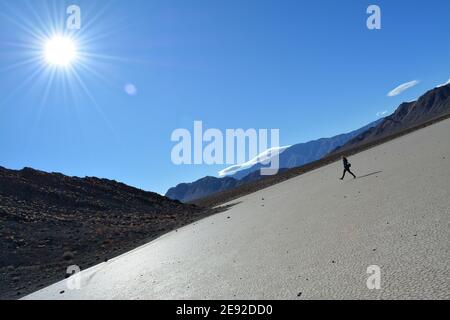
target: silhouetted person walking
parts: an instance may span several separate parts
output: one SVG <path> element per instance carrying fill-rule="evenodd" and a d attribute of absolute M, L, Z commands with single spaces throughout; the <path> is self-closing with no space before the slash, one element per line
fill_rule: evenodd
<path fill-rule="evenodd" d="M 343 180 L 345 176 L 346 172 L 350 173 L 356 180 L 356 176 L 352 173 L 350 169 L 351 165 L 348 161 L 348 159 L 344 156 L 342 156 L 343 163 L 344 169 L 342 177 L 339 179 Z"/>

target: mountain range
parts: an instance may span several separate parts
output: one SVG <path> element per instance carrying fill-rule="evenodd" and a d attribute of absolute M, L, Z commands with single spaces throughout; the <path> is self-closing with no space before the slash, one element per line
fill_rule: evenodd
<path fill-rule="evenodd" d="M 336 149 L 338 151 L 343 151 L 360 144 L 370 142 L 395 134 L 426 122 L 439 117 L 445 116 L 450 114 L 450 83 L 430 90 L 423 95 L 416 101 L 402 103 L 394 113 L 385 118 L 375 126 L 361 133 L 349 141 L 343 146 Z"/>
<path fill-rule="evenodd" d="M 323 138 L 309 142 L 296 144 L 279 153 L 280 173 L 290 168 L 296 168 L 318 160 L 333 152 L 341 152 L 360 145 L 385 138 L 436 118 L 450 114 L 450 83 L 428 91 L 416 101 L 402 103 L 393 114 L 380 119 L 354 131 L 329 138 Z M 265 176 L 260 176 L 260 169 L 265 165 L 258 163 L 249 168 L 239 171 L 232 175 L 220 178 L 208 176 L 191 183 L 182 183 L 168 190 L 165 196 L 184 202 L 189 202 L 238 187 L 250 182 L 259 180 Z"/>
<path fill-rule="evenodd" d="M 260 162 L 251 167 L 237 172 L 232 175 L 220 178 L 208 176 L 191 183 L 182 183 L 168 190 L 166 196 L 183 202 L 187 202 L 202 198 L 218 192 L 225 191 L 242 185 L 249 182 L 261 179 L 260 169 L 264 167 Z M 380 119 L 352 132 L 338 135 L 330 138 L 323 138 L 309 142 L 296 144 L 286 149 L 279 154 L 280 173 L 290 168 L 298 167 L 319 159 L 330 152 L 343 145 L 368 129 L 376 126 L 383 120 Z"/>

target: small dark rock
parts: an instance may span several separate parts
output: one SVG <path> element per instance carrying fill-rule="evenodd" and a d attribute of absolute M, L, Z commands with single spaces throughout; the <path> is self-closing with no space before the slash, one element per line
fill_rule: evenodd
<path fill-rule="evenodd" d="M 63 257 L 63 259 L 67 261 L 72 260 L 73 260 L 74 256 L 72 252 L 68 251 L 66 252 L 64 252 Z"/>
<path fill-rule="evenodd" d="M 63 290 L 58 293 L 63 294 L 66 292 Z"/>
<path fill-rule="evenodd" d="M 302 294 L 302 292 L 299 292 L 297 295 L 297 297 L 300 297 Z"/>

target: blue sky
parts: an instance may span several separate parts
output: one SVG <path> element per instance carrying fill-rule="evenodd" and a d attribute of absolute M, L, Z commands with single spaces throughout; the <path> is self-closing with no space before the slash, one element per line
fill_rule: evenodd
<path fill-rule="evenodd" d="M 175 143 L 170 140 L 172 130 L 179 128 L 192 129 L 194 120 L 201 120 L 206 128 L 279 128 L 282 146 L 350 131 L 376 119 L 379 112 L 392 112 L 401 102 L 414 99 L 429 89 L 450 79 L 450 5 L 450 1 L 302 1 L 210 0 L 180 1 L 124 0 L 48 1 L 0 0 L 0 165 L 17 170 L 25 166 L 47 171 L 79 176 L 96 176 L 114 179 L 148 190 L 163 193 L 171 186 L 215 174 L 226 166 L 175 166 L 169 157 Z M 64 30 L 65 8 L 71 4 L 79 4 L 82 14 L 82 29 L 71 34 L 79 41 L 81 51 L 86 52 L 85 67 L 73 63 L 78 79 L 67 70 L 57 70 L 53 79 L 39 52 L 44 42 L 35 36 Z M 382 11 L 382 29 L 373 31 L 366 29 L 366 9 L 371 4 L 378 4 Z M 387 94 L 400 85 L 417 80 L 414 86 L 392 97 Z M 124 86 L 130 83 L 137 87 L 137 95 L 126 94 Z"/>

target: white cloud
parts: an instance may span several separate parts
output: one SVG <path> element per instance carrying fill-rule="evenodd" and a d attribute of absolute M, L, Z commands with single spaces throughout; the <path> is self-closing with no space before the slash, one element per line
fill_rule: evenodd
<path fill-rule="evenodd" d="M 438 88 L 441 87 L 445 86 L 449 84 L 450 84 L 450 78 L 446 83 L 440 84 L 442 85 L 437 86 Z"/>
<path fill-rule="evenodd" d="M 400 85 L 388 93 L 388 96 L 391 97 L 397 96 L 406 90 L 411 88 L 417 85 L 421 81 L 415 80 L 408 82 Z"/>
<path fill-rule="evenodd" d="M 228 167 L 218 172 L 218 176 L 222 177 L 234 174 L 239 171 L 249 168 L 258 163 L 264 164 L 269 164 L 272 157 L 278 155 L 291 146 L 284 146 L 282 147 L 276 147 L 268 149 L 260 154 L 254 158 L 244 163 Z"/>
<path fill-rule="evenodd" d="M 389 112 L 386 110 L 378 112 L 376 114 L 377 117 L 383 117 Z"/>

